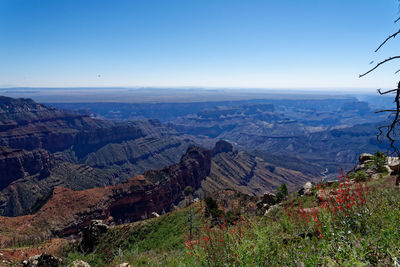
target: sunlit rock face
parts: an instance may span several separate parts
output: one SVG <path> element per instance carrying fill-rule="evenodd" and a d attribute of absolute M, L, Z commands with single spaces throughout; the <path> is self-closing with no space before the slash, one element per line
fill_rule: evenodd
<path fill-rule="evenodd" d="M 187 149 L 193 142 L 186 138 L 179 137 L 175 131 L 162 124 L 157 120 L 150 120 L 121 122 L 96 119 L 89 116 L 58 109 L 39 104 L 30 99 L 17 99 L 0 96 L 0 215 L 7 216 L 17 216 L 35 210 L 45 196 L 49 194 L 56 185 L 76 190 L 81 190 L 101 186 L 115 185 L 129 178 L 149 170 L 162 168 L 171 164 L 178 162 Z"/>

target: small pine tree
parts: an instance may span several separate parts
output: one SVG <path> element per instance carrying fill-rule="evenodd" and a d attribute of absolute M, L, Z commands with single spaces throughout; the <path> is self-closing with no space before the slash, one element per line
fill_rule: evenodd
<path fill-rule="evenodd" d="M 212 224 L 217 225 L 219 222 L 221 218 L 221 215 L 225 214 L 224 213 L 223 211 L 219 209 L 216 200 L 210 197 L 206 197 L 208 198 L 205 198 L 206 209 L 205 210 L 205 216 L 207 217 L 211 217 Z"/>
<path fill-rule="evenodd" d="M 376 167 L 378 172 L 385 172 L 386 170 L 385 166 L 386 162 L 386 156 L 383 152 L 377 151 L 376 151 L 373 157 L 374 164 Z"/>
<path fill-rule="evenodd" d="M 287 187 L 285 183 L 284 183 L 277 189 L 276 200 L 278 202 L 280 202 L 286 199 L 288 195 L 288 191 Z"/>

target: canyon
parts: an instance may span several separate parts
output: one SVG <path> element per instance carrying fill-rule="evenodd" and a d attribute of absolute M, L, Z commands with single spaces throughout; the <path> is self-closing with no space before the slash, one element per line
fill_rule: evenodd
<path fill-rule="evenodd" d="M 324 175 L 327 179 L 336 177 L 337 168 L 349 169 L 353 166 L 358 154 L 365 151 L 373 153 L 387 145 L 376 141 L 376 127 L 383 118 L 379 116 L 371 117 L 371 106 L 348 96 L 329 99 L 294 100 L 286 99 L 220 101 L 216 102 L 178 103 L 145 104 L 93 103 L 87 105 L 83 103 L 58 104 L 50 106 L 37 103 L 30 99 L 18 99 L 0 96 L 0 166 L 4 169 L 0 176 L 0 216 L 14 216 L 35 213 L 55 186 L 77 190 L 116 185 L 131 177 L 178 162 L 188 147 L 195 144 L 211 149 L 218 140 L 228 140 L 235 148 L 213 158 L 213 173 L 203 182 L 205 191 L 198 194 L 208 193 L 213 188 L 223 189 L 227 187 L 234 187 L 250 194 L 259 194 L 274 189 L 283 181 L 293 188 L 308 180 Z M 118 120 L 110 120 L 99 116 L 109 117 L 105 110 L 114 110 L 120 117 L 110 117 Z M 299 172 L 298 174 L 282 172 L 281 168 Z M 62 108 L 77 109 L 72 112 Z M 262 182 L 268 177 L 269 184 Z M 153 116 L 159 119 L 153 119 L 146 116 Z M 127 118 L 142 119 L 133 121 Z"/>
<path fill-rule="evenodd" d="M 212 195 L 216 190 L 229 188 L 238 189 L 238 192 L 261 196 L 265 193 L 274 191 L 282 182 L 287 182 L 292 192 L 311 178 L 295 170 L 287 169 L 263 162 L 261 159 L 255 159 L 247 154 L 247 165 L 243 158 L 243 152 L 233 150 L 232 145 L 224 141 L 219 141 L 212 150 L 190 146 L 180 160 L 180 162 L 158 170 L 151 170 L 127 180 L 117 185 L 81 190 L 74 190 L 56 185 L 33 214 L 15 217 L 0 217 L 0 230 L 2 234 L 0 238 L 0 243 L 7 247 L 13 239 L 19 242 L 35 237 L 43 239 L 76 235 L 93 220 L 100 219 L 109 224 L 120 224 L 148 218 L 154 213 L 161 214 L 175 209 L 184 198 L 183 189 L 189 185 L 196 191 L 194 196 L 202 197 Z M 320 177 L 315 176 L 312 180 L 317 181 Z M 224 164 L 220 162 L 224 159 Z M 240 167 L 241 172 L 237 172 Z M 269 172 L 264 171 L 269 168 Z"/>
<path fill-rule="evenodd" d="M 88 116 L 58 109 L 39 104 L 29 99 L 16 99 L 0 96 L 0 165 L 2 169 L 0 177 L 0 215 L 15 216 L 29 212 L 36 202 L 47 195 L 54 186 L 63 186 L 76 190 L 117 184 L 131 177 L 142 173 L 148 170 L 160 168 L 178 162 L 180 158 L 194 141 L 179 135 L 173 130 L 163 125 L 158 120 L 147 120 L 132 122 L 116 122 L 92 118 Z"/>

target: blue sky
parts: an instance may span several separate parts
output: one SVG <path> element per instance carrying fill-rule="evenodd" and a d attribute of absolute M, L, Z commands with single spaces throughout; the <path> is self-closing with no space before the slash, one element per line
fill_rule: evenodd
<path fill-rule="evenodd" d="M 372 52 L 382 40 L 400 27 L 392 23 L 398 14 L 398 2 L 394 0 L 204 0 L 108 0 L 0 0 L 0 86 L 44 86 L 48 87 L 77 86 L 182 86 L 250 88 L 303 88 L 307 89 L 360 88 L 372 89 L 393 87 L 400 78 L 393 73 L 400 67 L 400 62 L 388 64 L 365 78 L 359 79 L 358 75 L 372 66 L 368 63 L 373 60 L 377 61 L 397 54 L 400 40 L 393 40 L 378 53 Z"/>

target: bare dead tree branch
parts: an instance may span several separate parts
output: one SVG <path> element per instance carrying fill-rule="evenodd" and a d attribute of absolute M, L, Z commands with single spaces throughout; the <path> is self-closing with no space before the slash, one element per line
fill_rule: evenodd
<path fill-rule="evenodd" d="M 391 112 L 395 112 L 398 110 L 380 110 L 375 112 L 373 112 L 377 114 L 378 113 Z"/>
<path fill-rule="evenodd" d="M 383 113 L 388 112 L 390 113 L 389 118 L 391 122 L 389 125 L 383 125 L 378 128 L 379 133 L 377 136 L 378 141 L 383 137 L 387 139 L 390 143 L 390 147 L 387 151 L 391 150 L 399 156 L 400 156 L 400 150 L 395 146 L 396 138 L 398 141 L 398 131 L 400 127 L 400 82 L 398 82 L 397 88 L 384 91 L 383 92 L 381 88 L 377 90 L 380 95 L 383 95 L 391 93 L 395 93 L 394 101 L 395 105 L 394 109 L 388 109 L 376 111 L 375 113 Z M 360 78 L 370 73 L 375 70 L 380 66 L 388 62 L 396 59 L 400 59 L 400 56 L 394 56 L 386 59 L 378 63 L 372 68 L 366 72 L 359 75 Z M 378 52 L 389 40 L 394 38 L 400 34 L 400 28 L 399 30 L 386 38 L 378 47 L 374 52 Z M 400 16 L 393 22 L 396 23 L 400 20 Z M 400 73 L 400 69 L 395 72 L 395 74 Z"/>
<path fill-rule="evenodd" d="M 360 74 L 359 77 L 360 78 L 370 73 L 379 67 L 379 66 L 392 60 L 399 59 L 400 59 L 400 56 L 393 56 L 395 57 L 391 57 L 378 63 L 376 66 L 363 74 Z"/>
<path fill-rule="evenodd" d="M 385 45 L 386 42 L 392 38 L 395 38 L 400 32 L 400 30 L 397 31 L 397 32 L 391 35 L 384 40 L 375 51 L 376 52 L 384 45 Z"/>
<path fill-rule="evenodd" d="M 390 135 L 391 134 L 385 134 L 386 138 L 388 139 L 390 143 L 390 147 L 393 151 L 393 153 L 398 155 L 399 153 L 399 152 L 398 148 L 394 145 L 395 141 Z M 383 130 L 381 129 L 386 129 L 384 128 L 390 129 L 391 125 L 386 125 L 378 127 L 379 133 L 377 136 L 377 140 L 379 141 L 379 140 L 384 134 Z"/>
<path fill-rule="evenodd" d="M 385 92 L 382 92 L 381 89 L 379 89 L 377 90 L 380 95 L 382 95 L 393 92 L 395 92 L 399 89 L 391 89 Z"/>
<path fill-rule="evenodd" d="M 400 111 L 400 102 L 399 98 L 400 94 L 400 81 L 398 85 L 398 90 L 397 90 L 395 99 L 396 107 L 396 112 L 394 120 L 393 120 L 390 128 L 387 134 L 387 137 L 392 132 L 394 127 L 398 120 Z"/>
<path fill-rule="evenodd" d="M 378 91 L 381 95 L 384 94 L 391 92 L 396 92 L 395 100 L 394 101 L 396 104 L 396 109 L 392 110 L 384 110 L 378 111 L 375 113 L 384 112 L 392 112 L 394 115 L 394 117 L 391 124 L 378 127 L 379 133 L 377 136 L 378 141 L 383 134 L 384 134 L 382 129 L 387 129 L 387 131 L 385 135 L 388 140 L 389 140 L 390 144 L 390 146 L 394 152 L 395 153 L 399 154 L 399 150 L 398 149 L 394 144 L 396 140 L 393 138 L 397 135 L 395 134 L 397 133 L 393 132 L 396 126 L 399 122 L 400 112 L 400 82 L 398 83 L 398 87 L 397 89 L 393 89 L 385 92 L 381 92 L 379 88 Z"/>

